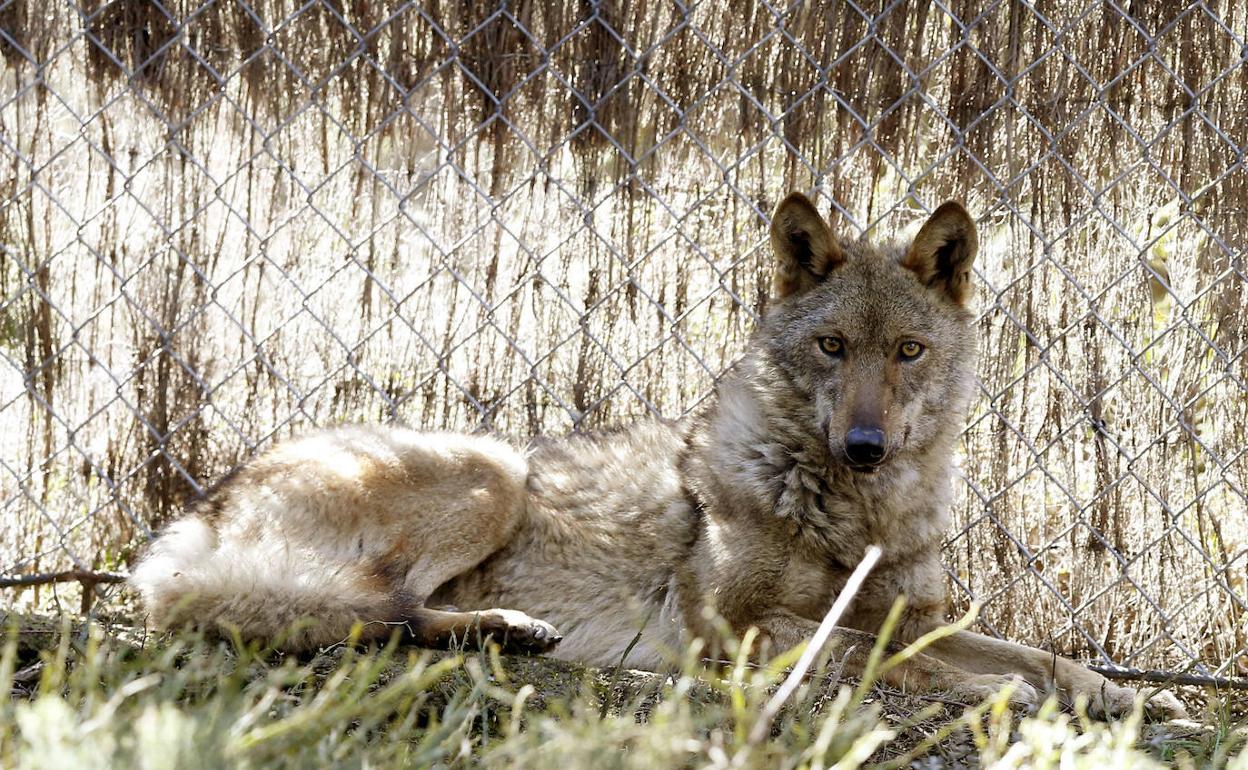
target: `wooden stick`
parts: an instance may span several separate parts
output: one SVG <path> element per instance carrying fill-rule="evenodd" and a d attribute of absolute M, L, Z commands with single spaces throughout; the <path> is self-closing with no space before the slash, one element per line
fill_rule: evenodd
<path fill-rule="evenodd" d="M 128 579 L 128 574 L 109 572 L 99 572 L 88 570 L 69 570 L 58 572 L 22 574 L 5 576 L 0 576 L 0 588 L 35 586 L 63 582 L 79 582 L 88 587 L 103 583 L 121 583 Z"/>
<path fill-rule="evenodd" d="M 787 699 L 794 693 L 828 640 L 840 618 L 858 592 L 865 579 L 880 557 L 882 552 L 878 546 L 872 545 L 867 550 L 862 560 L 847 580 L 846 584 L 829 610 L 786 679 L 767 703 L 749 733 L 748 746 L 758 746 L 770 733 L 771 727 Z M 740 753 L 736 756 L 744 761 L 744 754 Z"/>
<path fill-rule="evenodd" d="M 1185 673 L 1092 665 L 1090 669 L 1097 672 L 1110 679 L 1129 681 L 1144 681 L 1165 684 L 1197 686 L 1248 690 L 1248 678 Z"/>

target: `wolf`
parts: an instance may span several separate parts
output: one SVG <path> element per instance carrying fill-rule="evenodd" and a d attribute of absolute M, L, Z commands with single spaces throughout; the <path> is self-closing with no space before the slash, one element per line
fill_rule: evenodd
<path fill-rule="evenodd" d="M 433 647 L 497 640 L 507 650 L 543 653 L 588 664 L 660 669 L 696 639 L 722 639 L 719 622 L 740 635 L 753 628 L 758 656 L 792 649 L 809 638 L 872 543 L 883 553 L 830 641 L 848 674 L 862 674 L 877 633 L 898 596 L 907 599 L 894 636 L 905 643 L 945 625 L 947 601 L 939 550 L 949 522 L 952 453 L 972 394 L 976 343 L 969 303 L 978 240 L 974 222 L 960 203 L 938 207 L 911 241 L 878 245 L 836 237 L 807 197 L 796 192 L 779 203 L 769 227 L 776 262 L 773 295 L 741 359 L 717 383 L 715 396 L 685 420 L 648 420 L 605 434 L 538 439 L 524 453 L 497 438 L 353 424 L 312 433 L 279 444 L 242 467 L 154 541 L 130 578 L 153 618 L 162 627 L 191 622 L 304 651 L 346 640 L 382 641 L 399 630 L 414 644 Z M 1050 691 L 1069 704 L 1083 698 L 1092 713 L 1112 718 L 1130 712 L 1138 694 L 1066 658 L 968 631 L 957 631 L 883 675 L 894 686 L 978 701 L 1012 685 L 1012 701 L 1028 706 Z M 1145 712 L 1156 718 L 1183 716 L 1183 705 L 1163 690 L 1146 699 Z"/>

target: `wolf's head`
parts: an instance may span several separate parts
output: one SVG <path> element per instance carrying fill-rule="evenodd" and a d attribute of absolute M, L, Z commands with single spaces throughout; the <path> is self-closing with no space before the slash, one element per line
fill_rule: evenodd
<path fill-rule="evenodd" d="M 771 240 L 778 262 L 775 281 L 776 300 L 763 319 L 761 338 L 771 363 L 805 403 L 792 405 L 807 418 L 810 429 L 825 434 L 831 460 L 863 473 L 873 472 L 907 452 L 922 452 L 939 438 L 950 438 L 961 425 L 973 381 L 974 345 L 968 301 L 972 263 L 978 247 L 975 225 L 962 206 L 951 201 L 939 207 L 910 243 L 881 246 L 838 240 L 805 196 L 794 192 L 777 207 L 771 226 Z"/>

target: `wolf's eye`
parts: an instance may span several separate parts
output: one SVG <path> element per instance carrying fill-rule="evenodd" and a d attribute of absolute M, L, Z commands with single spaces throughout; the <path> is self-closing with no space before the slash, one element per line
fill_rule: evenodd
<path fill-rule="evenodd" d="M 843 355 L 844 349 L 844 343 L 840 338 L 832 336 L 819 337 L 818 343 L 821 350 L 827 355 L 837 357 Z"/>
<path fill-rule="evenodd" d="M 921 343 L 911 340 L 902 343 L 900 347 L 900 356 L 902 360 L 908 361 L 912 361 L 916 359 L 924 352 L 925 348 Z"/>

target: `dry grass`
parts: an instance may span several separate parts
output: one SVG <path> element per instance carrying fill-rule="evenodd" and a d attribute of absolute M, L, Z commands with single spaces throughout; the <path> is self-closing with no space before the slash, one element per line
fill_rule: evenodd
<path fill-rule="evenodd" d="M 1186 767 L 1245 768 L 1244 733 L 1231 714 L 1211 715 L 1211 727 L 1175 724 L 1142 726 L 1137 716 L 1111 726 L 1057 711 L 1051 703 L 1026 718 L 997 701 L 969 706 L 835 681 L 820 663 L 773 720 L 764 709 L 784 671 L 732 665 L 716 677 L 689 659 L 670 675 L 581 668 L 549 659 L 395 649 L 359 650 L 343 645 L 303 661 L 253 647 L 212 642 L 192 634 L 149 636 L 127 625 L 91 626 L 36 617 L 8 618 L 0 663 L 0 684 L 13 694 L 0 702 L 0 767 L 37 768 L 72 765 L 77 768 L 363 767 L 638 768 L 876 768 L 1154 768 L 1161 760 Z M 760 719 L 764 741 L 751 740 Z"/>
<path fill-rule="evenodd" d="M 785 190 L 815 186 L 843 232 L 880 237 L 906 232 L 945 196 L 965 199 L 983 226 L 981 399 L 971 419 L 949 559 L 958 585 L 985 599 L 988 626 L 1017 639 L 1147 667 L 1184 667 L 1195 656 L 1229 674 L 1247 674 L 1245 452 L 1248 441 L 1248 324 L 1241 259 L 1248 200 L 1236 142 L 1248 134 L 1242 49 L 1222 28 L 1248 28 L 1243 5 L 1154 3 L 1126 20 L 1110 5 L 953 4 L 967 28 L 925 3 L 899 3 L 871 26 L 846 3 L 777 18 L 761 4 L 659 10 L 606 6 L 590 21 L 578 4 L 522 3 L 495 17 L 476 4 L 406 5 L 397 14 L 273 3 L 232 4 L 165 3 L 170 14 L 139 0 L 89 5 L 85 24 L 71 4 L 0 3 L 0 209 L 0 496 L 0 570 L 124 566 L 135 545 L 197 489 L 274 438 L 311 423 L 396 418 L 421 426 L 495 430 L 518 437 L 600 426 L 650 413 L 678 414 L 698 403 L 741 349 L 769 284 L 764 215 Z M 13 598 L 45 605 L 48 589 Z"/>

